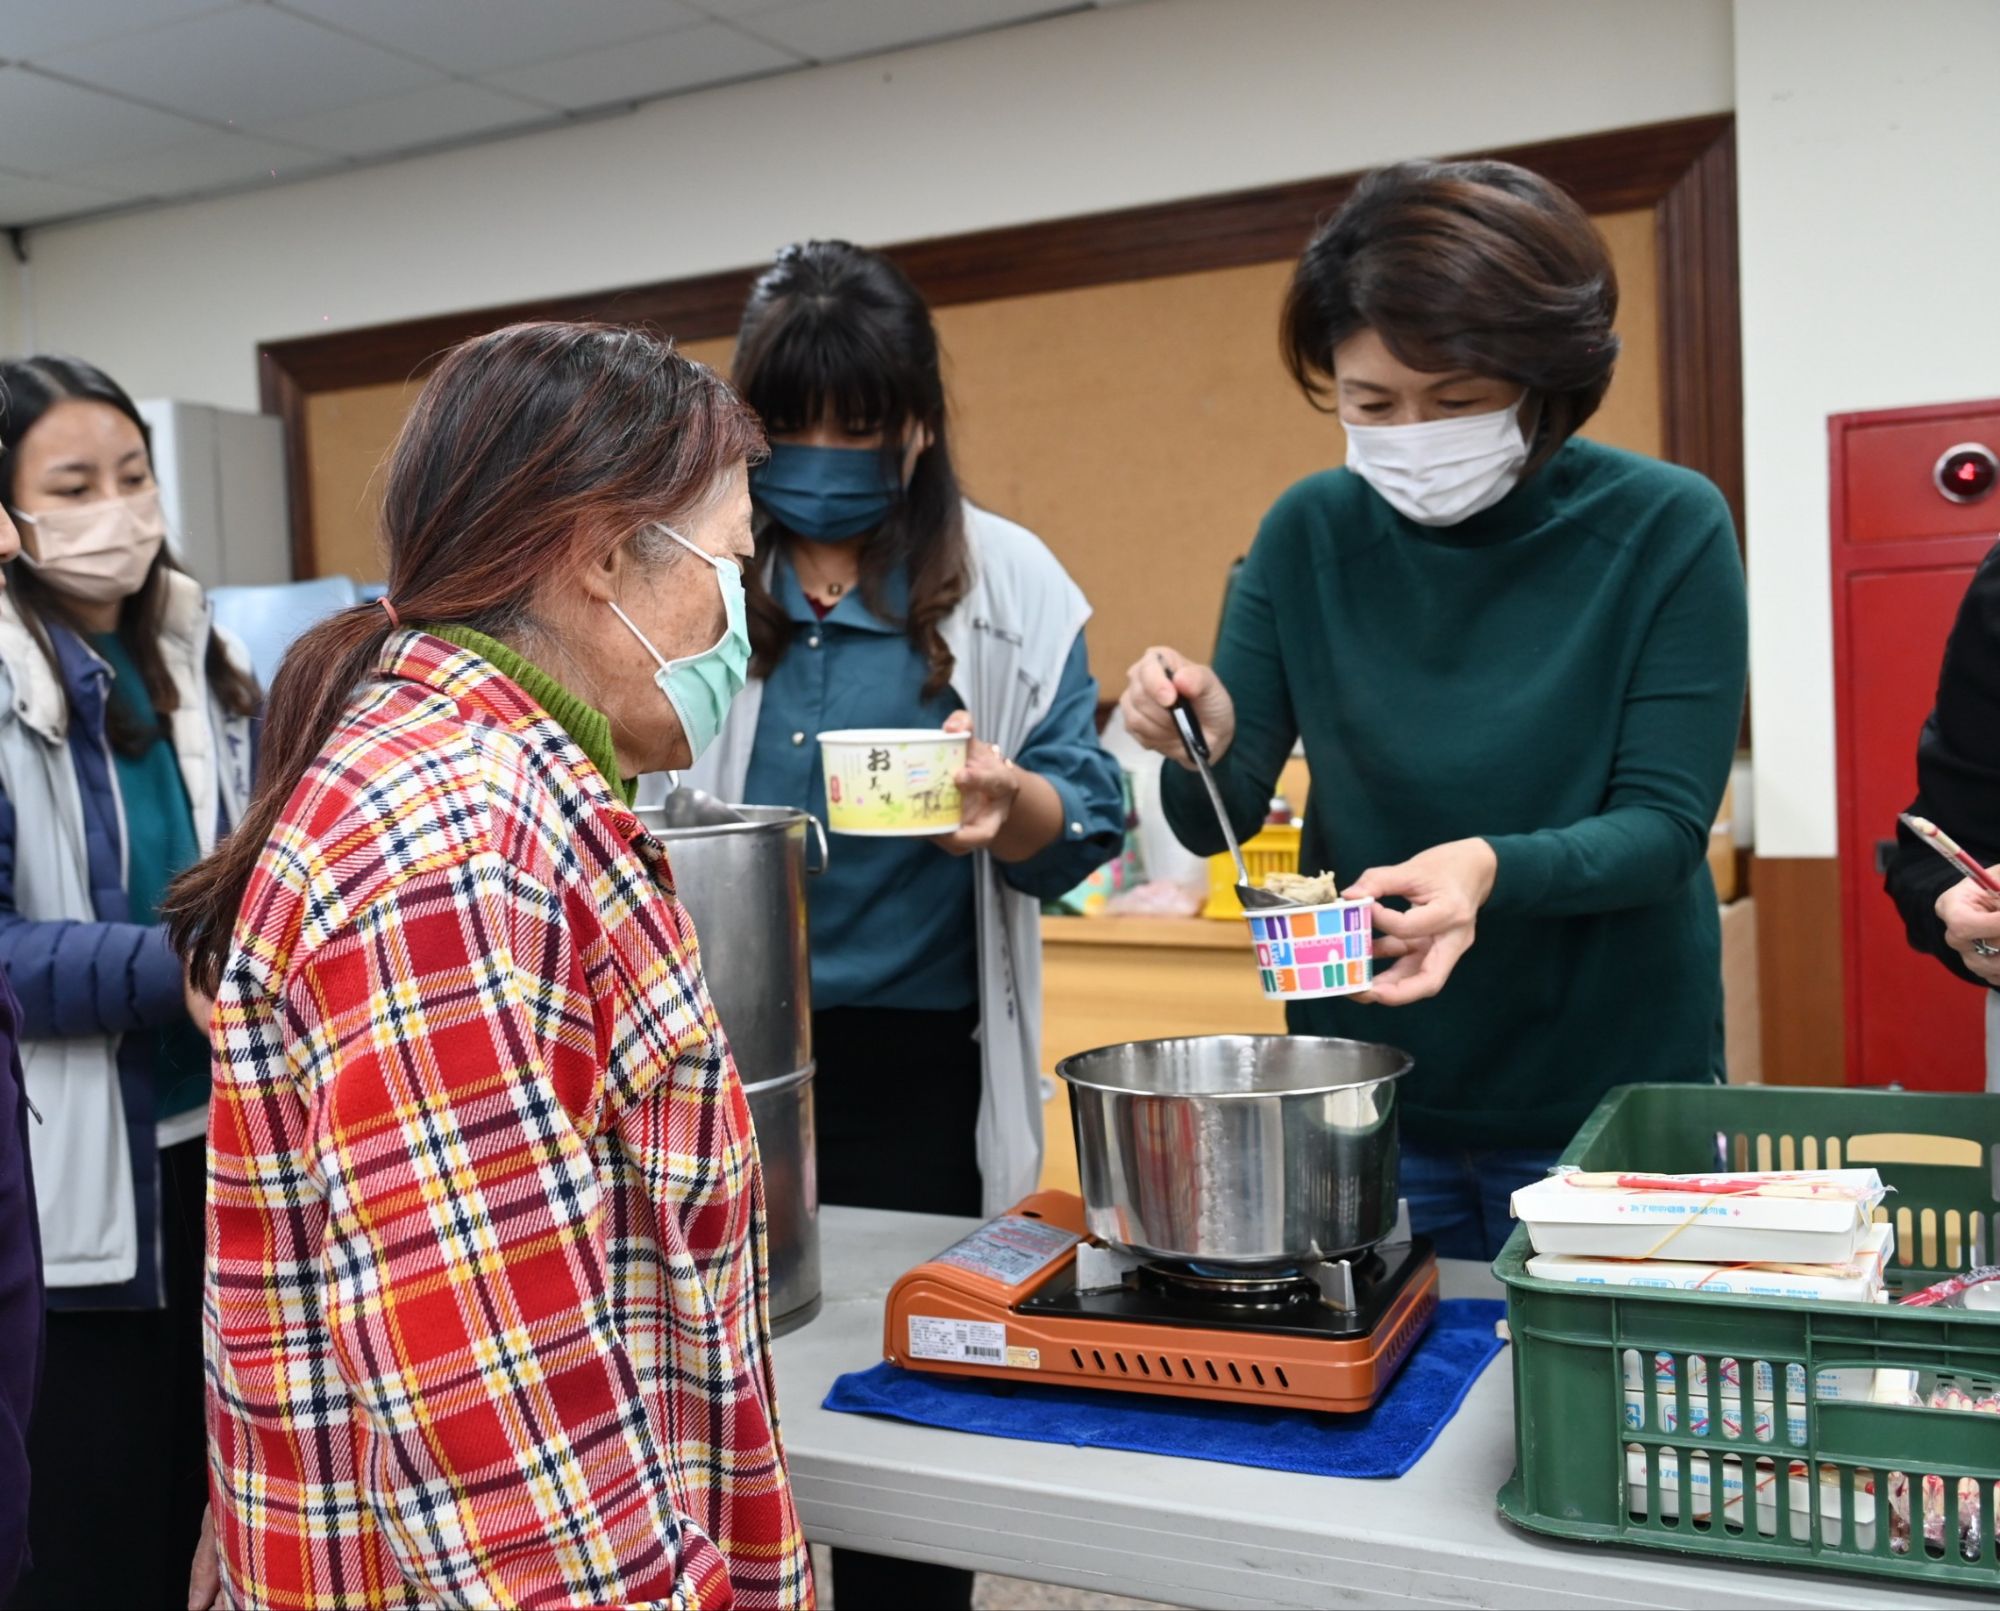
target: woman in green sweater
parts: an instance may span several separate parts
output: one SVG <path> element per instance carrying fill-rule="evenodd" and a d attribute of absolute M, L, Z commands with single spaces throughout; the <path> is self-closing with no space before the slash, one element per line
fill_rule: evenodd
<path fill-rule="evenodd" d="M 1605 395 L 1617 356 L 1615 275 L 1601 239 L 1577 204 L 1541 177 L 1505 163 L 1404 163 L 1369 175 L 1305 250 L 1282 319 L 1287 364 L 1309 398 L 1342 420 L 1348 463 L 1298 482 L 1272 508 L 1230 595 L 1213 668 L 1161 647 L 1133 666 L 1123 704 L 1133 734 L 1184 764 L 1164 780 L 1167 818 L 1191 850 L 1218 852 L 1222 836 L 1167 713 L 1176 695 L 1191 700 L 1210 736 L 1234 827 L 1254 831 L 1294 743 L 1302 738 L 1312 777 L 1302 865 L 1346 875 L 1345 895 L 1376 900 L 1378 974 L 1368 994 L 1291 1005 L 1292 1031 L 1391 1042 L 1416 1058 L 1403 1094 L 1404 1186 L 1415 1222 L 1448 1256 L 1493 1257 L 1508 1232 L 1508 1195 L 1547 1169 L 1607 1087 L 1634 1080 L 1709 1081 L 1722 1076 L 1720 924 L 1704 851 L 1734 753 L 1745 683 L 1746 619 L 1741 564 L 1725 500 L 1697 473 L 1575 437 Z"/>

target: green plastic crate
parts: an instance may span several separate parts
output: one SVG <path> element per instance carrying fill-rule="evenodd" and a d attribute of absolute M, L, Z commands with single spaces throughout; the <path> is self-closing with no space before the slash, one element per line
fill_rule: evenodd
<path fill-rule="evenodd" d="M 1528 1277 L 1528 1233 L 1518 1225 L 1493 1269 L 1506 1287 L 1515 1385 L 1517 1468 L 1499 1496 L 1502 1513 L 1521 1527 L 1571 1540 L 1868 1574 L 1967 1590 L 2000 1590 L 1996 1503 L 2000 1496 L 2000 1414 L 1876 1404 L 1843 1395 L 1875 1368 L 1944 1372 L 1977 1397 L 2000 1384 L 2000 1314 L 1578 1286 Z M 1563 1157 L 1578 1167 L 1683 1173 L 1715 1170 L 1876 1166 L 1893 1190 L 1882 1211 L 1898 1228 L 1889 1277 L 1899 1295 L 1955 1271 L 2000 1261 L 2000 1096 L 1648 1084 L 1611 1090 Z M 1942 1526 L 1924 1526 L 1936 1505 Z"/>

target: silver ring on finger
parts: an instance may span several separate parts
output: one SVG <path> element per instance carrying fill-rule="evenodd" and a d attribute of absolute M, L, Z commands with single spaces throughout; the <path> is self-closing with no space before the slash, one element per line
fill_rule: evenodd
<path fill-rule="evenodd" d="M 1974 953 L 1983 958 L 1989 958 L 2000 957 L 2000 947 L 1995 946 L 1984 938 L 1973 939 L 1972 946 Z"/>

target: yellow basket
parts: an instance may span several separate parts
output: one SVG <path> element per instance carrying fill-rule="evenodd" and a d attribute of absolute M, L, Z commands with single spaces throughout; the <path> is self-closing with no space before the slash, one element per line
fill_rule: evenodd
<path fill-rule="evenodd" d="M 1273 872 L 1299 872 L 1301 852 L 1301 829 L 1291 825 L 1268 825 L 1242 847 L 1251 883 L 1256 885 Z M 1205 918 L 1239 921 L 1245 915 L 1235 890 L 1236 871 L 1233 859 L 1225 853 L 1209 859 L 1209 895 L 1203 910 Z"/>

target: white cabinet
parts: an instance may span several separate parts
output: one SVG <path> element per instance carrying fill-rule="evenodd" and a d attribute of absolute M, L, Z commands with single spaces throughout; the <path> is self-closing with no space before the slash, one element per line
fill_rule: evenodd
<path fill-rule="evenodd" d="M 167 399 L 148 399 L 137 404 L 152 430 L 154 462 L 169 534 L 180 561 L 207 586 L 283 583 L 292 579 L 283 428 L 277 417 Z"/>

